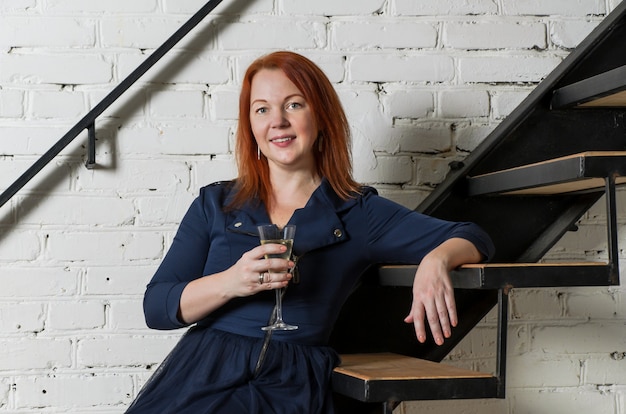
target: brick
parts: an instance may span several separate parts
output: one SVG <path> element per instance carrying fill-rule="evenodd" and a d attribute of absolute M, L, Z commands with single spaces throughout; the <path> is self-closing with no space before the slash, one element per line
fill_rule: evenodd
<path fill-rule="evenodd" d="M 455 22 L 444 25 L 443 46 L 459 49 L 481 50 L 488 49 L 531 49 L 536 48 L 543 49 L 547 48 L 546 29 L 545 23 L 522 23 L 516 22 L 512 23 L 486 22 Z"/>
<path fill-rule="evenodd" d="M 319 0 L 315 2 L 305 2 L 297 0 L 284 0 L 282 4 L 282 11 L 289 14 L 300 14 L 307 15 L 307 14 L 331 16 L 352 15 L 368 15 L 375 14 L 383 9 L 385 2 L 384 0 L 362 0 L 358 2 L 339 2 L 332 0 Z"/>
<path fill-rule="evenodd" d="M 350 77 L 352 81 L 359 82 L 430 82 L 443 82 L 452 80 L 455 72 L 453 59 L 449 56 L 441 55 L 406 56 L 390 55 L 362 55 L 354 56 L 349 63 L 350 67 Z"/>
<path fill-rule="evenodd" d="M 604 225 L 582 225 L 581 223 L 576 231 L 571 231 L 564 234 L 555 247 L 553 251 L 566 251 L 571 255 L 575 255 L 579 257 L 583 257 L 587 255 L 591 256 L 601 251 L 606 257 L 607 247 L 607 238 Z"/>
<path fill-rule="evenodd" d="M 205 95 L 203 91 L 186 90 L 184 91 L 177 90 L 175 91 L 156 91 L 152 93 L 149 98 L 149 114 L 154 117 L 163 119 L 172 118 L 202 118 L 204 111 L 204 99 Z"/>
<path fill-rule="evenodd" d="M 121 225 L 133 222 L 136 213 L 132 200 L 118 197 L 76 196 L 64 194 L 65 195 L 53 195 L 44 197 L 30 196 L 17 206 L 18 221 L 23 224 L 54 225 Z M 101 206 L 106 206 L 105 210 Z"/>
<path fill-rule="evenodd" d="M 493 360 L 496 356 L 496 348 L 497 330 L 495 326 L 489 325 L 483 323 L 476 326 L 446 358 L 445 361 L 456 366 L 464 366 L 468 369 L 474 369 L 473 367 L 467 366 L 470 359 L 476 361 L 486 359 Z"/>
<path fill-rule="evenodd" d="M 141 298 L 137 298 L 135 301 L 112 301 L 110 305 L 110 328 L 117 332 L 129 330 L 147 330 L 146 322 L 145 322 Z"/>
<path fill-rule="evenodd" d="M 220 125 L 210 122 L 195 122 L 191 125 L 187 124 L 171 124 L 140 128 L 124 128 L 118 133 L 120 150 L 126 154 L 149 154 L 154 157 L 161 155 L 198 155 L 225 154 L 229 152 L 228 137 L 229 127 Z"/>
<path fill-rule="evenodd" d="M 49 305 L 49 315 L 47 328 L 54 331 L 77 330 L 83 330 L 103 328 L 105 324 L 105 307 L 103 303 L 99 302 L 88 302 L 83 301 L 79 302 L 57 302 Z"/>
<path fill-rule="evenodd" d="M 522 56 L 518 55 L 514 56 L 474 57 L 459 58 L 459 63 L 462 82 L 516 83 L 519 82 L 538 82 L 550 73 L 562 60 L 556 57 Z"/>
<path fill-rule="evenodd" d="M 3 0 L 0 4 L 0 11 L 5 12 L 23 12 L 36 7 L 37 5 L 37 0 Z"/>
<path fill-rule="evenodd" d="M 5 297 L 13 300 L 21 298 L 29 298 L 74 296 L 78 291 L 79 272 L 75 269 L 49 266 L 24 268 L 3 266 L 0 270 L 0 278 L 3 282 L 3 287 L 0 291 L 0 297 Z"/>
<path fill-rule="evenodd" d="M 555 289 L 520 289 L 511 291 L 509 300 L 510 306 L 510 316 L 511 320 L 521 320 L 525 321 L 540 320 L 550 320 L 562 318 L 564 311 L 564 305 L 561 293 Z"/>
<path fill-rule="evenodd" d="M 439 116 L 442 118 L 466 118 L 485 117 L 489 116 L 490 104 L 490 99 L 489 94 L 485 91 L 454 90 L 441 92 L 440 97 L 440 111 Z"/>
<path fill-rule="evenodd" d="M 454 141 L 458 150 L 466 152 L 471 152 L 481 143 L 485 140 L 490 133 L 495 129 L 496 125 L 486 125 L 470 123 L 462 123 L 457 125 L 454 134 Z"/>
<path fill-rule="evenodd" d="M 239 95 L 240 91 L 239 88 L 235 89 L 227 87 L 222 88 L 220 87 L 217 89 L 212 89 L 209 104 L 210 111 L 212 119 L 221 120 L 229 120 L 233 121 L 238 119 L 239 115 L 238 104 L 239 106 Z"/>
<path fill-rule="evenodd" d="M 362 168 L 357 171 L 355 169 L 355 176 L 358 176 L 357 181 L 374 184 L 379 183 L 391 184 L 404 183 L 410 181 L 412 177 L 412 163 L 410 157 L 399 157 L 377 156 L 376 159 L 377 163 L 375 168 L 366 169 Z"/>
<path fill-rule="evenodd" d="M 327 43 L 325 25 L 312 19 L 297 21 L 291 19 L 282 21 L 274 19 L 272 21 L 220 24 L 218 30 L 218 44 L 221 49 L 232 50 L 273 50 L 278 48 L 299 49 L 310 49 L 322 47 Z"/>
<path fill-rule="evenodd" d="M 69 118 L 73 120 L 78 120 L 87 112 L 85 103 L 86 99 L 83 93 L 59 91 L 42 91 L 31 94 L 31 104 L 29 110 L 30 115 L 34 118 Z"/>
<path fill-rule="evenodd" d="M 106 48 L 156 49 L 178 29 L 183 24 L 185 20 L 180 18 L 162 18 L 158 19 L 141 17 L 127 18 L 121 18 L 117 16 L 113 18 L 105 18 L 100 21 L 102 46 Z"/>
<path fill-rule="evenodd" d="M 609 413 L 616 412 L 615 401 L 615 396 L 594 388 L 565 387 L 547 392 L 543 389 L 538 388 L 532 389 L 515 389 L 513 392 L 507 393 L 507 398 L 510 402 L 511 411 L 517 414 L 556 413 L 583 413 L 587 412 L 602 413 Z"/>
<path fill-rule="evenodd" d="M 5 333 L 32 333 L 41 332 L 44 328 L 44 322 L 46 315 L 43 305 L 38 303 L 0 303 L 0 332 Z"/>
<path fill-rule="evenodd" d="M 401 16 L 414 15 L 471 15 L 494 14 L 498 13 L 498 5 L 496 0 L 478 0 L 464 1 L 460 2 L 455 0 L 444 0 L 435 2 L 428 0 L 396 0 L 395 10 L 396 14 Z"/>
<path fill-rule="evenodd" d="M 579 45 L 582 40 L 598 25 L 599 21 L 595 20 L 591 21 L 569 21 L 560 21 L 554 22 L 551 26 L 550 35 L 550 39 L 554 45 L 566 49 L 572 49 Z"/>
<path fill-rule="evenodd" d="M 417 185 L 424 185 L 433 186 L 442 182 L 449 171 L 449 160 L 436 158 L 416 158 L 415 162 L 416 166 L 416 170 L 414 184 Z"/>
<path fill-rule="evenodd" d="M 137 201 L 138 209 L 137 224 L 144 225 L 157 225 L 162 227 L 168 224 L 178 224 L 194 199 L 195 195 L 185 192 L 178 192 L 175 197 L 143 197 Z M 212 176 L 206 179 L 215 179 Z M 227 167 L 233 169 L 234 165 Z M 211 173 L 211 169 L 207 175 Z"/>
<path fill-rule="evenodd" d="M 0 154 L 13 156 L 20 155 L 28 155 L 39 156 L 44 153 L 66 133 L 67 133 L 70 127 L 61 127 L 57 125 L 51 125 L 47 127 L 31 124 L 33 123 L 19 123 L 15 125 L 0 126 Z M 6 169 L 10 163 L 15 164 L 15 177 L 8 174 L 0 174 L 0 187 L 5 183 L 11 183 L 25 170 L 35 161 L 22 161 L 17 159 L 10 162 L 4 161 Z M 72 146 L 69 146 L 60 152 L 61 155 L 70 155 Z M 77 141 L 86 140 L 86 133 L 78 138 Z"/>
<path fill-rule="evenodd" d="M 122 336 L 110 337 L 98 337 L 81 339 L 78 343 L 77 357 L 79 366 L 86 367 L 112 367 L 153 365 L 161 362 L 178 341 L 179 336 L 171 334 L 167 335 L 147 337 L 148 336 L 137 337 Z"/>
<path fill-rule="evenodd" d="M 183 160 L 163 160 L 159 163 L 143 160 L 128 160 L 119 164 L 115 170 L 109 170 L 103 169 L 93 170 L 79 169 L 75 174 L 77 189 L 82 190 L 96 190 L 131 191 L 170 192 L 181 186 L 186 189 L 189 184 L 189 168 Z M 125 183 L 123 188 L 119 188 L 121 183 Z"/>
<path fill-rule="evenodd" d="M 523 90 L 518 91 L 498 91 L 492 95 L 492 106 L 493 116 L 497 119 L 504 119 L 514 111 L 530 93 L 530 90 Z"/>
<path fill-rule="evenodd" d="M 345 55 L 337 53 L 332 53 L 328 55 L 317 53 L 307 53 L 306 56 L 319 66 L 328 78 L 331 83 L 340 83 L 344 81 L 346 76 L 345 61 Z"/>
<path fill-rule="evenodd" d="M 626 356 L 622 348 L 607 355 L 597 355 L 589 356 L 585 362 L 585 373 L 584 384 L 605 385 L 622 384 L 626 383 Z"/>
<path fill-rule="evenodd" d="M 539 354 L 528 354 L 526 355 L 509 357 L 507 363 L 507 373 L 515 373 L 512 375 L 507 375 L 507 386 L 513 388 L 528 388 L 569 387 L 576 387 L 580 384 L 581 372 L 581 364 L 577 357 L 562 357 L 546 356 Z"/>
<path fill-rule="evenodd" d="M 618 314 L 618 305 L 619 301 L 618 296 L 614 292 L 606 290 L 591 290 L 583 288 L 577 289 L 572 288 L 567 290 L 564 295 L 565 307 L 565 318 L 593 320 L 604 319 L 610 320 L 615 318 Z"/>
<path fill-rule="evenodd" d="M 381 96 L 380 100 L 387 114 L 393 118 L 400 118 L 415 119 L 426 118 L 434 113 L 434 97 L 432 91 L 416 90 L 404 90 L 387 90 L 385 94 Z"/>
<path fill-rule="evenodd" d="M 32 261 L 37 259 L 42 252 L 43 244 L 41 237 L 36 231 L 22 231 L 18 232 L 0 231 L 0 236 L 2 240 L 0 244 L 0 262 L 8 263 L 26 261 Z"/>
<path fill-rule="evenodd" d="M 400 151 L 404 151 L 431 154 L 444 152 L 451 150 L 453 132 L 450 124 L 443 122 L 421 122 L 415 125 L 397 126 L 393 129 L 393 135 L 392 140 L 400 144 Z"/>
<path fill-rule="evenodd" d="M 109 0 L 106 4 L 97 2 L 86 2 L 79 0 L 49 0 L 46 4 L 46 10 L 53 13 L 57 12 L 84 13 L 109 13 L 113 14 L 132 13 L 150 12 L 157 9 L 157 0 L 135 0 L 131 2 L 123 0 Z"/>
<path fill-rule="evenodd" d="M 0 82 L 31 84 L 49 83 L 54 84 L 94 84 L 107 83 L 111 80 L 112 72 L 111 63 L 104 60 L 101 56 L 83 53 L 79 55 L 59 54 L 20 55 L 14 54 L 0 56 Z"/>
<path fill-rule="evenodd" d="M 570 16 L 593 15 L 601 15 L 606 13 L 605 2 L 601 0 L 553 0 L 549 2 L 545 2 L 541 0 L 503 0 L 502 5 L 503 12 L 508 15 L 531 15 L 535 16 L 554 15 Z"/>
<path fill-rule="evenodd" d="M 72 18 L 51 18 L 39 16 L 35 17 L 10 17 L 2 16 L 0 20 L 0 47 L 17 47 L 34 48 L 38 47 L 55 48 L 80 48 L 93 47 L 95 43 L 95 22 Z M 47 30 L 38 30 L 44 26 Z"/>
<path fill-rule="evenodd" d="M 434 48 L 437 44 L 437 30 L 432 24 L 409 21 L 388 20 L 382 21 L 372 19 L 355 22 L 340 21 L 332 25 L 333 37 L 333 45 L 340 49 L 350 49 L 354 50 L 371 49 L 425 48 Z"/>
<path fill-rule="evenodd" d="M 161 234 L 152 231 L 138 232 L 119 231 L 119 229 L 115 232 L 84 232 L 80 231 L 58 232 L 49 232 L 48 240 L 47 255 L 57 261 L 79 262 L 88 261 L 92 263 L 115 265 L 136 260 L 152 260 L 162 257 L 163 249 L 163 238 Z"/>
<path fill-rule="evenodd" d="M 43 369 L 66 368 L 71 367 L 71 351 L 72 345 L 70 339 L 29 339 L 6 339 L 0 340 L 0 365 L 3 370 L 26 370 Z"/>
<path fill-rule="evenodd" d="M 176 91 L 156 91 L 152 93 L 149 99 L 149 114 L 154 117 L 163 119 L 174 118 L 202 118 L 204 111 L 204 92 L 200 91 L 187 90 L 183 91 L 178 90 Z"/>
<path fill-rule="evenodd" d="M 383 151 L 395 154 L 398 150 L 398 143 L 394 142 L 390 133 L 391 121 L 388 116 L 382 113 L 382 109 L 380 102 L 381 95 L 369 88 L 361 90 L 341 91 L 339 94 L 341 100 L 350 124 L 354 133 L 358 132 L 367 143 L 366 145 L 359 148 L 362 153 L 369 151 Z M 353 143 L 353 149 L 359 147 L 360 145 Z"/>
<path fill-rule="evenodd" d="M 234 158 L 230 155 L 226 155 L 228 156 L 216 157 L 208 161 L 199 161 L 194 164 L 194 182 L 200 187 L 216 181 L 222 181 L 236 179 L 237 173 L 236 164 Z"/>
<path fill-rule="evenodd" d="M 128 392 L 132 387 L 132 378 L 128 375 L 99 374 L 70 375 L 66 374 L 50 376 L 38 376 L 20 377 L 15 382 L 15 404 L 18 409 L 40 409 L 44 408 L 63 409 L 74 409 L 78 407 L 84 410 L 96 406 L 107 407 L 117 407 L 121 404 L 130 404 L 130 396 Z"/>
<path fill-rule="evenodd" d="M 128 296 L 133 295 L 138 296 L 143 295 L 147 284 L 156 270 L 157 265 L 151 266 L 143 266 L 134 265 L 130 266 L 115 266 L 89 267 L 86 272 L 85 279 L 85 295 L 104 295 L 117 296 L 124 295 Z"/>
<path fill-rule="evenodd" d="M 0 90 L 0 118 L 21 118 L 24 114 L 24 92 L 17 90 Z"/>
<path fill-rule="evenodd" d="M 578 354 L 601 353 L 608 354 L 615 351 L 616 344 L 623 344 L 626 339 L 626 332 L 623 331 L 623 322 L 593 322 L 581 323 L 568 326 L 564 325 L 557 326 L 552 324 L 548 324 L 535 326 L 532 330 L 532 352 L 543 352 L 549 354 Z"/>
<path fill-rule="evenodd" d="M 204 52 L 196 50 L 172 50 L 152 67 L 143 77 L 139 79 L 138 83 L 149 82 L 160 84 L 180 84 L 221 85 L 228 83 L 230 76 L 229 58 L 214 52 Z M 122 54 L 117 65 L 119 76 L 126 77 L 148 58 L 142 54 Z"/>

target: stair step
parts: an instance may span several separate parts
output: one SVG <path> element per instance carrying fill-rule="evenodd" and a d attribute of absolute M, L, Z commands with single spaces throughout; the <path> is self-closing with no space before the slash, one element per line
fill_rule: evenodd
<path fill-rule="evenodd" d="M 341 355 L 342 364 L 333 371 L 332 383 L 334 391 L 364 402 L 378 402 L 464 398 L 493 398 L 497 396 L 497 378 L 490 374 L 459 368 L 444 364 L 392 353 L 370 353 L 368 354 L 351 354 Z"/>
<path fill-rule="evenodd" d="M 511 195 L 539 195 L 560 194 L 587 191 L 599 191 L 605 188 L 605 179 L 609 176 L 616 176 L 616 184 L 626 184 L 626 151 L 593 151 L 580 153 L 540 162 L 476 176 L 468 177 L 468 192 L 471 196 L 497 193 Z"/>
<path fill-rule="evenodd" d="M 561 109 L 571 107 L 585 108 L 594 107 L 626 107 L 626 66 L 622 66 L 617 68 L 566 86 L 555 90 L 552 98 L 551 105 L 552 109 Z"/>
<path fill-rule="evenodd" d="M 493 263 L 464 265 L 450 274 L 454 288 L 471 289 L 495 289 L 518 288 L 548 287 L 597 286 L 612 286 L 611 277 L 612 266 L 602 262 L 563 262 L 559 263 Z M 413 280 L 417 269 L 417 265 L 390 265 L 379 267 L 379 283 L 384 286 L 400 286 L 409 287 L 413 285 Z"/>

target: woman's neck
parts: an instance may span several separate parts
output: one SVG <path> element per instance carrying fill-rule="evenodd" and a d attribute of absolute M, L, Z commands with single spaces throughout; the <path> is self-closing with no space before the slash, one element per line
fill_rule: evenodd
<path fill-rule="evenodd" d="M 268 213 L 272 222 L 280 227 L 284 226 L 289 220 L 296 209 L 303 208 L 307 203 L 313 193 L 321 183 L 321 179 L 315 175 L 307 174 L 291 174 L 272 178 L 272 195 L 271 206 Z"/>

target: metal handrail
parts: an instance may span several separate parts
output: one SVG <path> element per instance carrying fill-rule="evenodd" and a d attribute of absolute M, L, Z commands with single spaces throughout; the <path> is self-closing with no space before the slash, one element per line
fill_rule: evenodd
<path fill-rule="evenodd" d="M 92 168 L 95 163 L 95 120 L 142 76 L 195 27 L 216 7 L 220 4 L 223 0 L 210 0 L 185 23 L 160 46 L 142 63 L 122 81 L 58 141 L 0 195 L 0 208 L 6 203 L 57 155 L 79 135 L 83 130 L 87 129 L 89 142 L 87 167 Z"/>

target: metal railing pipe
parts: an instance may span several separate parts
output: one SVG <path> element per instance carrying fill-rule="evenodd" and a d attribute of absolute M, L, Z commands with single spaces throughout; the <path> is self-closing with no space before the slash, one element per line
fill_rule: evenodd
<path fill-rule="evenodd" d="M 210 0 L 187 21 L 133 71 L 123 80 L 74 126 L 0 195 L 0 208 L 6 203 L 85 129 L 93 129 L 96 118 L 99 116 L 155 64 L 171 49 L 194 28 L 216 7 L 220 4 L 223 0 Z"/>

